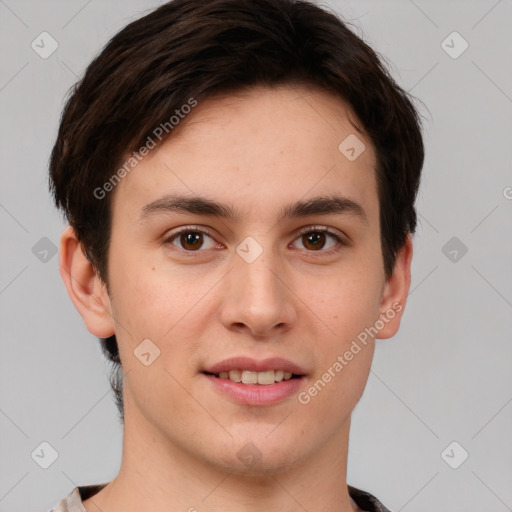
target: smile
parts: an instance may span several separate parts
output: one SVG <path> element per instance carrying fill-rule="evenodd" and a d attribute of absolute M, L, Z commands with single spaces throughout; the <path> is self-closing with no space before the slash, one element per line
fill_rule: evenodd
<path fill-rule="evenodd" d="M 225 371 L 220 372 L 217 374 L 209 374 L 221 379 L 226 379 L 238 383 L 248 384 L 271 385 L 282 381 L 286 381 L 298 376 L 289 371 L 279 370 L 252 371 L 250 370 L 230 370 L 229 372 Z"/>

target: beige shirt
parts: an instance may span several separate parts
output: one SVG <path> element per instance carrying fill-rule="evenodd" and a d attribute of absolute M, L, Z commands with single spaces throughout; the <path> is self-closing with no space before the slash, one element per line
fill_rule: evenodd
<path fill-rule="evenodd" d="M 59 502 L 56 507 L 47 512 L 87 512 L 82 501 L 92 497 L 108 484 L 108 482 L 102 484 L 82 486 L 75 487 L 68 495 Z M 361 509 L 367 512 L 392 512 L 387 508 L 375 497 L 369 493 L 348 485 L 349 495 Z"/>

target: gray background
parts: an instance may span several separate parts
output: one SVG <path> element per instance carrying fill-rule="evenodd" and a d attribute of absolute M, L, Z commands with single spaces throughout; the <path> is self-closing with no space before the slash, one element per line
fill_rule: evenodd
<path fill-rule="evenodd" d="M 512 0 L 433 1 L 421 0 L 371 1 L 330 1 L 328 4 L 358 27 L 357 33 L 386 58 L 397 81 L 425 103 L 418 105 L 425 120 L 426 161 L 418 205 L 420 223 L 415 238 L 412 287 L 401 329 L 393 339 L 378 341 L 373 368 L 364 394 L 353 415 L 347 482 L 372 492 L 393 511 L 417 512 L 434 510 L 503 512 L 512 509 L 512 339 L 512 242 L 512 115 Z M 64 223 L 52 205 L 47 189 L 47 162 L 55 138 L 64 95 L 111 36 L 129 22 L 162 2 L 78 0 L 66 1 L 0 0 L 0 102 L 1 188 L 0 337 L 0 512 L 46 511 L 76 485 L 106 482 L 115 476 L 120 465 L 122 433 L 97 340 L 86 331 L 60 280 L 57 256 L 43 252 L 58 242 Z M 42 59 L 30 46 L 43 30 L 49 32 L 60 46 L 48 59 Z M 46 440 L 59 454 L 49 469 L 41 468 L 31 455 Z M 462 39 L 446 38 L 456 30 L 470 45 L 457 59 L 447 54 L 462 50 Z M 460 464 L 463 449 L 470 455 L 456 470 L 449 466 Z M 454 440 L 460 445 L 445 451 Z M 468 248 L 462 257 L 461 244 Z"/>

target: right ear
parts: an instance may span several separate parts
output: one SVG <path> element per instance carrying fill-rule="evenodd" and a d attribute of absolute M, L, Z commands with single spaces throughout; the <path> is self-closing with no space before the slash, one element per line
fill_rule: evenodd
<path fill-rule="evenodd" d="M 115 332 L 115 323 L 113 318 L 111 305 L 106 286 L 101 280 L 94 266 L 89 262 L 73 228 L 69 225 L 62 233 L 60 239 L 59 261 L 60 273 L 72 302 L 82 317 L 88 331 L 96 337 L 105 338 L 112 336 Z"/>

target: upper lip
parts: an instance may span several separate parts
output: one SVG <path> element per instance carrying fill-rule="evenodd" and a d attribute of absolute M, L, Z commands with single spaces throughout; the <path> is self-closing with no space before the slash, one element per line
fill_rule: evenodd
<path fill-rule="evenodd" d="M 204 369 L 205 372 L 216 374 L 223 372 L 228 372 L 232 370 L 246 370 L 259 372 L 269 370 L 282 370 L 297 375 L 305 375 L 306 373 L 304 369 L 292 362 L 279 357 L 273 357 L 261 360 L 257 360 L 247 357 L 240 356 L 238 357 L 233 357 L 222 361 Z"/>

